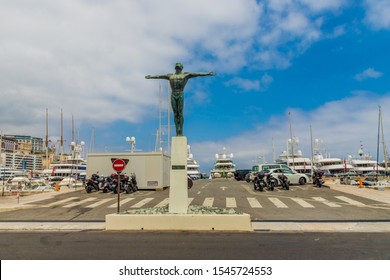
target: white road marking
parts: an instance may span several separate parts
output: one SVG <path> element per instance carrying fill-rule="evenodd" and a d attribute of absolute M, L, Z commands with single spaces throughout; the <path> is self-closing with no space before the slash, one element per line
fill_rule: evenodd
<path fill-rule="evenodd" d="M 304 200 L 305 199 L 299 198 L 290 198 L 301 206 L 305 208 L 313 208 L 315 207 Z"/>
<path fill-rule="evenodd" d="M 287 208 L 289 207 L 277 198 L 269 198 L 270 201 L 278 208 Z"/>
<path fill-rule="evenodd" d="M 236 199 L 233 197 L 227 197 L 226 200 L 226 208 L 237 208 L 237 206 Z"/>
<path fill-rule="evenodd" d="M 127 199 L 120 200 L 120 206 L 121 206 L 126 203 L 134 199 L 135 198 L 125 198 Z M 109 206 L 107 207 L 109 208 L 116 208 L 118 204 L 117 202 L 113 204 Z"/>
<path fill-rule="evenodd" d="M 63 207 L 68 208 L 72 207 L 88 202 L 95 200 L 97 199 L 95 198 L 88 198 L 83 200 L 82 200 L 71 203 L 63 206 Z"/>
<path fill-rule="evenodd" d="M 90 205 L 87 205 L 86 208 L 94 208 L 103 204 L 109 201 L 113 200 L 113 198 L 105 198 L 107 199 L 103 199 Z"/>
<path fill-rule="evenodd" d="M 163 200 L 155 206 L 156 208 L 159 207 L 163 207 L 167 205 L 168 205 L 169 201 L 169 198 L 166 198 Z"/>
<path fill-rule="evenodd" d="M 335 196 L 336 198 L 348 203 L 355 206 L 366 206 L 366 205 L 360 202 L 349 198 L 344 196 Z"/>
<path fill-rule="evenodd" d="M 205 198 L 205 199 L 203 203 L 203 206 L 207 207 L 211 207 L 213 206 L 214 198 L 210 197 L 209 197 Z"/>
<path fill-rule="evenodd" d="M 258 200 L 255 198 L 248 197 L 247 199 L 249 203 L 252 208 L 262 208 L 262 207 Z"/>
<path fill-rule="evenodd" d="M 130 208 L 140 208 L 154 199 L 155 198 L 146 198 L 137 203 L 131 206 Z"/>
<path fill-rule="evenodd" d="M 321 197 L 313 197 L 313 199 L 319 202 L 321 202 L 330 207 L 341 207 L 341 206 L 333 202 L 331 202 Z"/>
<path fill-rule="evenodd" d="M 58 201 L 54 202 L 44 206 L 45 207 L 49 207 L 61 204 L 63 204 L 72 200 L 75 200 L 79 198 L 77 197 L 71 197 Z"/>

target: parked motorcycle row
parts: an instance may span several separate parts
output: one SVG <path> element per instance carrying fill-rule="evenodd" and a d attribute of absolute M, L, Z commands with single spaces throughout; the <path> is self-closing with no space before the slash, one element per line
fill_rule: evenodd
<path fill-rule="evenodd" d="M 109 176 L 100 176 L 97 174 L 93 174 L 87 181 L 85 185 L 86 193 L 90 193 L 94 191 L 102 191 L 105 193 L 111 192 L 118 193 L 118 175 L 114 173 Z M 130 176 L 123 174 L 119 175 L 120 182 L 119 187 L 119 191 L 129 193 L 135 192 L 138 190 L 136 176 L 133 172 Z"/>
<path fill-rule="evenodd" d="M 258 172 L 257 176 L 254 179 L 254 190 L 257 191 L 263 191 L 266 189 L 270 191 L 274 191 L 275 187 L 279 184 L 284 188 L 283 189 L 289 190 L 289 184 L 287 176 L 283 174 L 278 175 L 278 179 L 277 179 L 270 174 L 267 174 L 267 175 L 263 172 Z M 279 179 L 279 183 L 278 182 Z"/>
<path fill-rule="evenodd" d="M 253 181 L 255 191 L 263 191 L 266 189 L 270 191 L 274 190 L 276 186 L 280 185 L 283 189 L 288 190 L 289 190 L 289 180 L 287 176 L 285 174 L 281 173 L 275 173 L 277 174 L 277 178 L 271 175 L 272 171 L 271 173 L 258 172 Z M 316 170 L 313 174 L 313 182 L 312 180 L 314 186 L 321 188 L 325 181 L 322 177 L 324 173 L 320 170 Z"/>

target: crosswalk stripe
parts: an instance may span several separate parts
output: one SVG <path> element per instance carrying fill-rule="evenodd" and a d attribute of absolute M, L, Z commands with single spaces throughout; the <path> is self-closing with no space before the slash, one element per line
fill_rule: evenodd
<path fill-rule="evenodd" d="M 211 207 L 213 206 L 214 198 L 210 197 L 209 197 L 205 198 L 205 199 L 203 203 L 203 206 L 207 207 Z"/>
<path fill-rule="evenodd" d="M 169 201 L 169 198 L 165 198 L 165 199 L 161 201 L 161 202 L 154 206 L 157 207 L 163 207 L 167 205 L 168 205 Z"/>
<path fill-rule="evenodd" d="M 113 200 L 113 198 L 106 198 L 92 204 L 86 206 L 86 208 L 94 208 L 103 204 L 109 201 Z"/>
<path fill-rule="evenodd" d="M 359 206 L 364 206 L 366 205 L 358 201 L 348 198 L 344 196 L 335 196 L 336 198 L 348 203 L 352 205 Z"/>
<path fill-rule="evenodd" d="M 331 202 L 321 197 L 311 197 L 315 200 L 319 202 L 321 202 L 326 205 L 330 207 L 341 207 L 341 206 L 333 202 Z"/>
<path fill-rule="evenodd" d="M 267 198 L 278 208 L 288 208 L 288 206 L 282 202 L 282 201 L 277 198 Z"/>
<path fill-rule="evenodd" d="M 304 200 L 300 198 L 290 198 L 301 206 L 305 208 L 313 208 L 315 207 Z"/>
<path fill-rule="evenodd" d="M 72 200 L 78 199 L 78 197 L 71 197 L 58 201 L 45 205 L 44 207 L 49 207 L 61 204 L 63 204 Z"/>
<path fill-rule="evenodd" d="M 130 208 L 140 208 L 146 204 L 154 199 L 155 198 L 146 198 L 137 203 L 131 206 Z"/>
<path fill-rule="evenodd" d="M 96 200 L 96 198 L 95 198 L 91 197 L 93 198 L 88 198 L 83 200 L 77 201 L 63 206 L 63 207 L 68 208 L 76 206 L 81 204 L 85 204 L 84 203 Z"/>
<path fill-rule="evenodd" d="M 227 197 L 226 200 L 226 208 L 237 208 L 237 206 L 236 199 L 233 197 Z"/>
<path fill-rule="evenodd" d="M 247 199 L 249 203 L 252 208 L 262 208 L 262 207 L 258 200 L 255 198 L 248 197 Z"/>
<path fill-rule="evenodd" d="M 127 198 L 120 201 L 120 206 L 121 206 L 126 203 L 134 199 L 135 198 Z M 107 207 L 109 208 L 116 208 L 118 204 L 117 203 L 117 202 L 109 206 Z"/>

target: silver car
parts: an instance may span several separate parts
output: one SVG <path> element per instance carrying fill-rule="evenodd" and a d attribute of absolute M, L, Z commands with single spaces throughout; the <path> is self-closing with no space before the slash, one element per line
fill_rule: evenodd
<path fill-rule="evenodd" d="M 266 175 L 267 173 L 278 179 L 278 184 L 280 184 L 280 182 L 278 178 L 279 175 L 284 174 L 288 179 L 290 185 L 294 184 L 298 184 L 302 185 L 306 184 L 309 180 L 309 177 L 306 175 L 302 173 L 299 173 L 295 171 L 291 170 L 282 169 L 278 168 L 280 169 L 270 169 L 266 171 Z"/>

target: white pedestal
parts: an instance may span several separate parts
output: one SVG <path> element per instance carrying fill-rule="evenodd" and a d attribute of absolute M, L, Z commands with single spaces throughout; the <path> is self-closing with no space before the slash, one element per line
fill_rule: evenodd
<path fill-rule="evenodd" d="M 169 213 L 182 214 L 186 214 L 188 209 L 188 199 L 187 176 L 187 140 L 185 136 L 178 136 L 176 137 L 172 137 L 171 160 L 170 180 L 169 199 Z"/>

